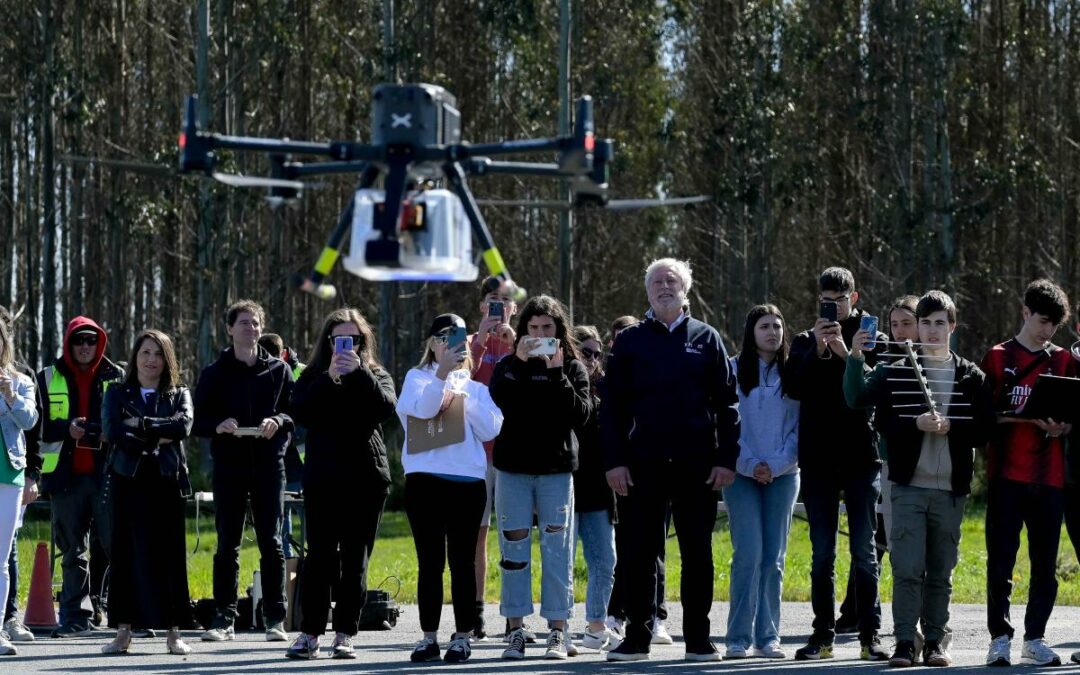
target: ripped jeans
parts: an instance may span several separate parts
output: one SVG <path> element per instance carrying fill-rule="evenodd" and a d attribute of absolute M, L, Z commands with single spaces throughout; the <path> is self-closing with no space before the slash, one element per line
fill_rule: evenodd
<path fill-rule="evenodd" d="M 498 471 L 495 497 L 501 558 L 500 565 L 502 579 L 500 612 L 503 616 L 517 618 L 531 615 L 534 611 L 531 592 L 531 530 L 535 513 L 539 527 L 542 571 L 540 616 L 548 620 L 569 620 L 573 605 L 572 545 L 574 537 L 572 473 L 542 475 L 522 474 Z"/>

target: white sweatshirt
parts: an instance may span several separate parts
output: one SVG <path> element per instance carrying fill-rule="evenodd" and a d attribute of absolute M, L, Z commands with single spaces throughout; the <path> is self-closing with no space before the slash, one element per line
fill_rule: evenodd
<path fill-rule="evenodd" d="M 423 419 L 431 419 L 437 415 L 441 407 L 444 389 L 464 396 L 465 440 L 461 443 L 414 454 L 407 453 L 408 441 L 406 437 L 402 452 L 402 462 L 405 473 L 432 473 L 485 479 L 487 471 L 487 461 L 483 443 L 497 437 L 503 423 L 503 414 L 491 399 L 487 386 L 471 379 L 468 369 L 459 369 L 451 372 L 443 382 L 435 376 L 437 367 L 433 364 L 427 367 L 409 369 L 398 398 L 396 410 L 407 435 L 407 416 Z"/>

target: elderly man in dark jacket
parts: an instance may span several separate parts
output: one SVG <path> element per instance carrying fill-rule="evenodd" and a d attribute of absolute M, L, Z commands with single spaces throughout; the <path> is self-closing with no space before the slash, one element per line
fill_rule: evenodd
<path fill-rule="evenodd" d="M 647 660 L 656 608 L 656 559 L 665 542 L 665 517 L 669 505 L 674 519 L 682 557 L 681 589 L 687 661 L 717 661 L 721 658 L 710 638 L 709 612 L 713 595 L 712 532 L 716 517 L 717 490 L 732 483 L 738 454 L 739 418 L 735 382 L 724 346 L 714 328 L 689 316 L 686 296 L 692 284 L 689 264 L 673 259 L 660 259 L 648 266 L 645 281 L 651 308 L 645 320 L 621 333 L 613 348 L 607 368 L 606 395 L 601 404 L 601 430 L 609 485 L 625 499 L 626 508 L 618 514 L 624 523 L 624 532 L 631 533 L 626 640 L 607 657 L 613 661 Z"/>

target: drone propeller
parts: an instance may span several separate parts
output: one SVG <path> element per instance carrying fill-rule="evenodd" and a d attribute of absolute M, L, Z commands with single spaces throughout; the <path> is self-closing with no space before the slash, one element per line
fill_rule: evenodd
<path fill-rule="evenodd" d="M 98 165 L 124 171 L 159 177 L 171 177 L 177 175 L 177 170 L 173 167 L 154 163 L 74 155 L 59 155 L 59 161 L 82 164 Z"/>
<path fill-rule="evenodd" d="M 601 208 L 609 210 L 633 210 L 646 208 L 663 207 L 686 206 L 710 201 L 712 197 L 705 195 L 697 195 L 697 196 L 660 199 L 650 198 L 610 200 L 605 204 L 596 206 L 586 205 L 590 208 Z M 580 205 L 571 202 L 552 200 L 484 200 L 476 200 L 481 205 L 503 207 L 522 207 L 545 208 L 560 210 L 571 210 Z"/>
<path fill-rule="evenodd" d="M 236 174 L 214 172 L 210 175 L 216 180 L 224 184 L 234 187 L 279 188 L 299 190 L 315 186 L 313 184 L 307 184 L 302 181 Z"/>

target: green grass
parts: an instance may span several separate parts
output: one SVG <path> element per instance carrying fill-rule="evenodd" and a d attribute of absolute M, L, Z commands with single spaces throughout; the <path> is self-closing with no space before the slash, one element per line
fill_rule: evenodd
<path fill-rule="evenodd" d="M 400 602 L 415 602 L 416 584 L 416 558 L 408 522 L 403 512 L 387 512 L 384 517 L 369 571 L 369 583 L 374 588 L 390 576 L 401 580 Z M 985 603 L 985 568 L 984 513 L 980 506 L 971 504 L 963 526 L 960 560 L 954 575 L 954 603 Z M 212 558 L 216 543 L 212 514 L 204 512 L 201 518 L 201 540 L 197 542 L 194 518 L 188 519 L 189 584 L 193 598 L 211 597 L 212 593 Z M 809 601 L 810 546 L 807 523 L 796 519 L 790 535 L 783 597 L 786 601 Z M 1063 530 L 1058 560 L 1058 604 L 1080 604 L 1080 566 L 1072 546 Z M 48 540 L 48 522 L 29 522 L 20 532 L 18 541 L 20 560 L 20 606 L 24 608 L 36 542 Z M 715 596 L 725 601 L 729 595 L 729 567 L 731 547 L 726 518 L 720 517 L 713 538 L 713 550 L 716 574 Z M 259 555 L 250 526 L 246 531 L 241 554 L 241 588 L 246 588 L 257 565 Z M 498 541 L 493 531 L 489 538 L 489 561 L 486 594 L 488 602 L 497 602 L 499 597 Z M 672 538 L 667 541 L 668 598 L 675 600 L 679 597 L 680 558 L 676 539 Z M 1026 553 L 1026 537 L 1022 537 L 1022 546 L 1014 574 L 1014 596 L 1020 603 L 1027 597 L 1029 568 Z M 837 574 L 839 594 L 848 572 L 849 561 L 846 551 L 846 539 L 842 535 L 838 540 Z M 580 549 L 575 564 L 575 596 L 578 601 L 584 601 L 587 573 Z M 534 597 L 539 599 L 539 545 L 534 531 L 532 572 Z M 883 601 L 891 600 L 891 571 L 886 559 L 880 585 Z M 397 585 L 390 579 L 385 585 L 392 593 Z M 447 572 L 445 588 L 449 600 L 449 577 Z M 57 564 L 55 578 L 59 581 L 60 568 Z M 846 529 L 846 521 L 841 518 L 841 529 Z"/>

